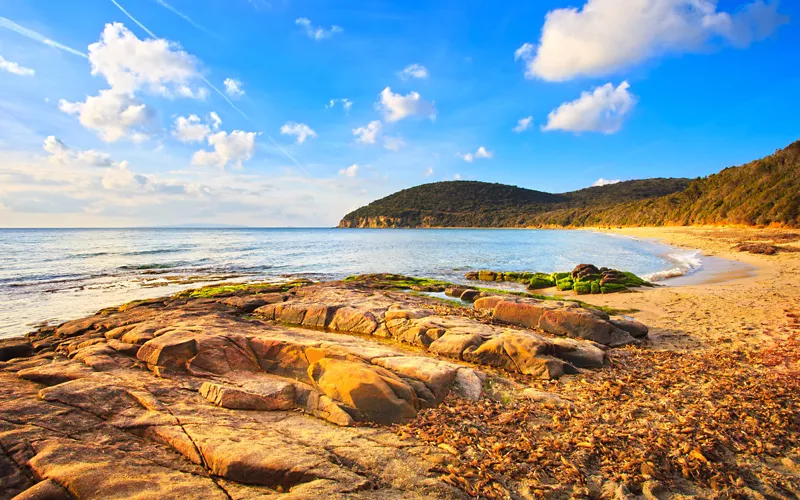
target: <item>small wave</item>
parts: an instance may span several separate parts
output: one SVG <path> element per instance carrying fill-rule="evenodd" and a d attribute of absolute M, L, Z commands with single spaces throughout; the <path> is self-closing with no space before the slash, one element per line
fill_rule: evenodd
<path fill-rule="evenodd" d="M 187 247 L 177 247 L 175 248 L 156 249 L 148 250 L 144 250 L 131 252 L 121 253 L 120 255 L 128 256 L 147 255 L 151 255 L 180 252 L 184 251 Z"/>
<path fill-rule="evenodd" d="M 92 252 L 72 254 L 68 255 L 68 258 L 74 259 L 78 259 L 95 257 L 102 256 L 113 255 L 116 253 L 105 251 L 99 252 Z"/>
<path fill-rule="evenodd" d="M 119 269 L 130 270 L 142 270 L 165 269 L 173 269 L 182 265 L 182 263 L 148 263 L 150 264 L 132 265 L 124 265 L 119 267 Z"/>
<path fill-rule="evenodd" d="M 664 256 L 675 265 L 672 268 L 644 275 L 643 278 L 651 282 L 662 281 L 667 279 L 686 275 L 697 271 L 702 267 L 701 250 L 687 252 L 671 253 Z"/>

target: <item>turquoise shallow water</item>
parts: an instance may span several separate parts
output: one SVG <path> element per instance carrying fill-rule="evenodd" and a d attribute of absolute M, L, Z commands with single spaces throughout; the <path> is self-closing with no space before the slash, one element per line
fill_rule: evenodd
<path fill-rule="evenodd" d="M 444 279 L 460 283 L 466 270 L 487 268 L 508 271 L 542 271 L 569 270 L 583 262 L 627 270 L 656 279 L 685 274 L 701 267 L 698 253 L 640 240 L 586 231 L 453 229 L 447 230 L 280 229 L 100 229 L 10 230 L 0 230 L 0 337 L 23 335 L 32 325 L 81 317 L 108 306 L 142 298 L 160 296 L 202 285 L 216 276 L 239 281 L 272 278 L 306 277 L 314 279 L 335 279 L 358 273 L 387 272 Z M 188 278 L 198 280 L 193 284 L 179 283 Z"/>

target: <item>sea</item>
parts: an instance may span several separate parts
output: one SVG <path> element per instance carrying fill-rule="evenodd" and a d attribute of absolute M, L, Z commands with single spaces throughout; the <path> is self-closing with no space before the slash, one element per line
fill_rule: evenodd
<path fill-rule="evenodd" d="M 701 252 L 675 248 L 652 241 L 589 231 L 472 229 L 247 229 L 160 229 L 0 229 L 0 338 L 23 335 L 37 326 L 53 324 L 89 315 L 100 309 L 138 299 L 162 296 L 212 283 L 295 279 L 330 280 L 363 273 L 392 273 L 462 282 L 467 271 L 482 269 L 541 272 L 568 271 L 581 262 L 631 271 L 648 279 L 667 284 L 676 277 L 699 272 L 705 263 Z"/>

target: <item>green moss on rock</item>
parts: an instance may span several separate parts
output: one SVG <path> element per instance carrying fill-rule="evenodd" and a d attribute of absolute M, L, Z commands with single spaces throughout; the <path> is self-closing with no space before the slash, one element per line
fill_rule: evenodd
<path fill-rule="evenodd" d="M 608 283 L 601 286 L 600 289 L 603 294 L 619 292 L 623 291 L 627 291 L 629 289 L 625 285 L 613 283 Z"/>
<path fill-rule="evenodd" d="M 591 294 L 600 294 L 601 292 L 601 288 L 599 282 L 600 281 L 592 281 L 591 284 Z"/>
<path fill-rule="evenodd" d="M 591 294 L 592 282 L 586 281 L 574 281 L 573 288 L 576 293 L 580 295 L 587 294 Z"/>
<path fill-rule="evenodd" d="M 569 278 L 565 278 L 557 282 L 556 286 L 559 291 L 563 291 L 572 290 L 574 285 L 573 279 Z"/>

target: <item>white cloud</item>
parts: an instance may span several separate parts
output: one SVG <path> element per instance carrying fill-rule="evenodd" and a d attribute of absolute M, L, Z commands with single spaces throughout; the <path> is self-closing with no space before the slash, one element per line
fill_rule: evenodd
<path fill-rule="evenodd" d="M 140 40 L 121 23 L 106 24 L 99 41 L 89 45 L 89 59 L 93 75 L 101 75 L 111 88 L 101 90 L 97 96 L 90 96 L 83 102 L 60 101 L 59 108 L 66 113 L 78 116 L 83 127 L 96 131 L 104 141 L 113 142 L 125 138 L 137 141 L 145 140 L 149 134 L 144 128 L 153 115 L 148 107 L 136 98 L 136 93 L 141 90 L 168 97 L 183 97 L 204 99 L 209 95 L 206 88 L 192 86 L 193 81 L 200 78 L 197 59 L 182 50 L 178 44 L 161 39 Z"/>
<path fill-rule="evenodd" d="M 295 20 L 296 25 L 303 27 L 310 38 L 318 41 L 332 36 L 335 34 L 344 32 L 341 27 L 334 25 L 329 29 L 325 29 L 321 27 L 315 27 L 308 18 L 299 18 Z"/>
<path fill-rule="evenodd" d="M 138 90 L 143 88 L 153 93 L 166 96 L 187 95 L 186 87 L 199 76 L 197 59 L 182 50 L 179 44 L 161 39 L 141 40 L 121 23 L 112 23 L 105 26 L 99 41 L 89 45 L 89 57 L 93 75 L 101 75 L 116 92 L 132 94 Z M 191 91 L 193 97 L 197 91 Z"/>
<path fill-rule="evenodd" d="M 457 156 L 461 158 L 466 162 L 471 163 L 478 159 L 490 159 L 493 157 L 493 153 L 487 150 L 484 146 L 480 146 L 475 153 L 457 154 Z"/>
<path fill-rule="evenodd" d="M 0 55 L 0 69 L 12 74 L 20 76 L 35 76 L 35 70 L 21 66 L 18 63 L 7 60 Z"/>
<path fill-rule="evenodd" d="M 426 171 L 424 175 L 426 176 L 424 177 L 429 177 L 433 175 L 434 173 L 434 169 L 431 167 L 429 167 Z"/>
<path fill-rule="evenodd" d="M 413 91 L 404 96 L 400 94 L 392 93 L 390 87 L 386 87 L 379 95 L 380 99 L 375 108 L 383 111 L 386 120 L 390 122 L 395 122 L 413 116 L 426 116 L 433 120 L 435 119 L 437 112 L 435 107 L 435 103 L 424 101 L 421 97 L 419 93 Z"/>
<path fill-rule="evenodd" d="M 583 75 L 596 76 L 604 75 L 663 54 L 701 51 L 706 49 L 710 41 L 721 40 L 738 47 L 744 47 L 773 33 L 777 27 L 789 20 L 777 12 L 778 2 L 756 0 L 733 14 L 717 10 L 717 0 L 588 0 L 580 10 L 576 8 L 560 8 L 547 13 L 536 55 L 532 44 L 526 44 L 516 51 L 515 58 L 525 60 L 527 78 L 537 77 L 552 81 L 563 81 Z"/>
<path fill-rule="evenodd" d="M 532 124 L 533 119 L 532 115 L 518 120 L 518 121 L 516 126 L 512 129 L 515 133 L 520 133 L 524 131 L 529 129 Z"/>
<path fill-rule="evenodd" d="M 591 92 L 583 92 L 577 100 L 563 104 L 549 114 L 547 123 L 542 129 L 546 131 L 559 130 L 578 132 L 601 132 L 607 134 L 611 134 L 620 130 L 624 121 L 631 110 L 635 107 L 636 97 L 628 91 L 630 85 L 625 81 L 615 88 L 611 82 L 596 88 Z"/>
<path fill-rule="evenodd" d="M 103 187 L 110 190 L 123 191 L 141 191 L 152 192 L 156 190 L 158 186 L 157 180 L 151 175 L 138 174 L 128 169 L 128 163 L 124 161 L 114 166 L 106 169 L 102 179 L 102 183 Z"/>
<path fill-rule="evenodd" d="M 214 130 L 219 129 L 220 125 L 221 125 L 222 121 L 218 114 L 215 112 L 210 112 L 209 117 L 212 123 L 212 126 Z"/>
<path fill-rule="evenodd" d="M 394 137 L 390 136 L 384 136 L 384 148 L 388 150 L 394 151 L 396 152 L 401 150 L 406 144 L 403 138 L 399 136 Z"/>
<path fill-rule="evenodd" d="M 520 47 L 515 51 L 515 55 L 514 60 L 517 61 L 521 59 L 524 61 L 529 61 L 533 58 L 535 49 L 534 45 L 526 42 Z"/>
<path fill-rule="evenodd" d="M 356 163 L 346 168 L 339 170 L 339 174 L 348 177 L 356 177 L 358 173 L 359 167 Z"/>
<path fill-rule="evenodd" d="M 378 120 L 374 120 L 364 127 L 359 127 L 353 130 L 353 134 L 357 137 L 356 141 L 363 144 L 375 144 L 377 138 L 380 134 L 382 129 L 382 123 Z"/>
<path fill-rule="evenodd" d="M 296 142 L 299 144 L 303 144 L 308 137 L 315 138 L 317 137 L 317 133 L 304 123 L 286 122 L 280 129 L 280 133 L 283 135 L 292 135 L 296 137 Z"/>
<path fill-rule="evenodd" d="M 93 150 L 77 151 L 70 148 L 57 138 L 51 135 L 46 138 L 43 144 L 43 149 L 50 154 L 49 159 L 52 163 L 59 164 L 74 164 L 90 166 L 106 167 L 114 164 L 109 155 Z"/>
<path fill-rule="evenodd" d="M 596 182 L 592 184 L 592 187 L 604 186 L 609 185 L 620 183 L 621 181 L 620 179 L 612 180 L 608 180 L 601 177 Z"/>
<path fill-rule="evenodd" d="M 454 180 L 461 180 L 462 178 L 461 174 L 457 173 L 453 176 Z"/>
<path fill-rule="evenodd" d="M 224 169 L 229 163 L 237 168 L 241 168 L 243 162 L 248 160 L 252 157 L 255 146 L 255 138 L 257 134 L 253 132 L 247 132 L 236 130 L 229 134 L 223 130 L 207 137 L 208 144 L 213 147 L 213 151 L 200 150 L 194 153 L 192 160 L 192 164 L 198 166 L 216 166 Z"/>
<path fill-rule="evenodd" d="M 172 135 L 181 142 L 202 142 L 211 132 L 211 127 L 207 124 L 202 122 L 197 115 L 192 114 L 187 117 L 176 117 L 173 127 Z"/>
<path fill-rule="evenodd" d="M 187 98 L 191 98 L 195 99 L 204 100 L 208 97 L 209 93 L 207 89 L 203 87 L 193 88 L 187 85 L 178 85 L 175 90 L 175 95 L 180 97 Z"/>
<path fill-rule="evenodd" d="M 340 99 L 331 99 L 327 105 L 326 104 L 326 109 L 333 109 L 337 102 L 341 104 L 342 108 L 347 112 L 351 110 L 353 103 L 352 101 L 346 98 Z"/>
<path fill-rule="evenodd" d="M 478 159 L 490 159 L 493 157 L 493 153 L 486 150 L 486 148 L 482 146 L 480 146 L 476 152 L 475 157 Z"/>
<path fill-rule="evenodd" d="M 232 78 L 228 78 L 224 80 L 225 91 L 228 95 L 232 97 L 240 97 L 246 94 L 242 89 L 242 85 L 241 81 Z"/>
<path fill-rule="evenodd" d="M 427 78 L 429 75 L 427 68 L 424 65 L 416 64 L 411 64 L 404 68 L 399 74 L 400 78 L 404 80 L 408 80 L 412 78 L 423 79 Z"/>
<path fill-rule="evenodd" d="M 86 102 L 69 102 L 63 99 L 59 101 L 59 109 L 68 114 L 77 115 L 81 124 L 88 129 L 94 130 L 105 142 L 114 142 L 123 138 L 129 138 L 133 140 L 144 138 L 148 135 L 143 129 L 151 119 L 152 114 L 145 104 L 126 94 L 116 92 L 110 89 L 100 91 L 99 95 L 87 97 Z"/>

